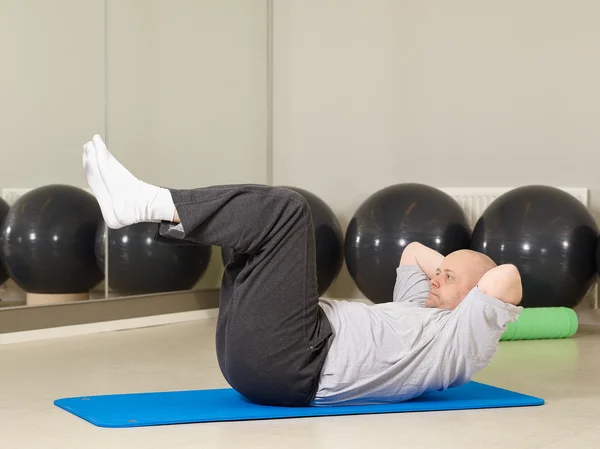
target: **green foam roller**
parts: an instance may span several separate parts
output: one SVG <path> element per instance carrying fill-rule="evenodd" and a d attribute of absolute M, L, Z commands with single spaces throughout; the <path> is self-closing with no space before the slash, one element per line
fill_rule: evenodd
<path fill-rule="evenodd" d="M 503 334 L 500 340 L 521 340 L 544 339 L 558 339 L 571 337 L 578 330 L 578 319 L 576 314 L 572 309 L 564 307 L 550 307 L 546 308 L 524 308 L 516 321 L 508 324 L 507 328 Z"/>

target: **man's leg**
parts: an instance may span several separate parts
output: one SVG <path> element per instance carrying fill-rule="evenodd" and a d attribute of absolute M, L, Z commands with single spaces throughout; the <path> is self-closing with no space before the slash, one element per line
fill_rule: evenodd
<path fill-rule="evenodd" d="M 277 405 L 307 405 L 312 399 L 317 390 L 320 371 L 326 355 L 326 340 L 331 334 L 330 324 L 318 304 L 314 235 L 309 207 L 303 197 L 290 190 L 254 185 L 212 187 L 189 190 L 170 190 L 181 222 L 179 226 L 161 224 L 160 234 L 165 237 L 234 248 L 234 260 L 227 265 L 222 284 L 220 311 L 217 327 L 217 355 L 222 372 L 229 383 L 241 393 L 255 402 Z"/>
<path fill-rule="evenodd" d="M 316 393 L 320 371 L 326 356 L 326 342 L 331 333 L 331 327 L 318 303 L 314 234 L 309 206 L 302 196 L 290 190 L 256 185 L 234 185 L 185 190 L 169 190 L 174 207 L 169 220 L 174 221 L 178 217 L 181 224 L 163 223 L 159 227 L 162 239 L 203 243 L 233 248 L 236 254 L 234 261 L 227 266 L 223 280 L 217 334 L 218 360 L 224 376 L 233 387 L 252 401 L 265 404 L 295 406 L 308 404 Z M 117 186 L 124 183 L 113 172 L 102 175 L 112 203 L 101 208 L 110 210 L 113 204 L 127 204 L 142 212 L 147 206 L 136 204 L 138 200 L 130 195 L 131 189 L 122 192 Z M 126 225 L 132 219 L 128 209 L 114 209 L 116 222 Z M 110 168 L 100 164 L 106 159 L 99 158 L 99 173 Z M 100 191 L 97 197 L 106 196 Z M 163 214 L 168 215 L 168 207 Z"/>

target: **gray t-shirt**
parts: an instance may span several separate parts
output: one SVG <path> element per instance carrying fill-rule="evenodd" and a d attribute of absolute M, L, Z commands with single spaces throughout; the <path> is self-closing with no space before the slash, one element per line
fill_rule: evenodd
<path fill-rule="evenodd" d="M 499 340 L 508 323 L 516 320 L 522 308 L 504 302 L 484 294 L 475 286 L 454 311 L 423 307 L 430 290 L 430 280 L 417 265 L 399 266 L 393 296 L 394 302 L 371 305 L 354 302 L 321 299 L 320 304 L 332 324 L 333 333 L 328 354 L 320 377 L 319 386 L 313 405 L 351 404 L 355 403 L 368 404 L 406 401 L 425 393 L 459 386 L 468 382 L 475 373 L 488 365 L 497 349 Z"/>

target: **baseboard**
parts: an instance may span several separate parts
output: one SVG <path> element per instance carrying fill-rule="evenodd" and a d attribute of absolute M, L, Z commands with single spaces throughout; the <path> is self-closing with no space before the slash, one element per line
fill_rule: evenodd
<path fill-rule="evenodd" d="M 128 322 L 137 327 L 139 323 L 160 323 L 164 321 L 183 319 L 196 316 L 205 316 L 201 312 L 209 311 L 219 307 L 219 290 L 203 290 L 201 291 L 185 291 L 143 296 L 134 296 L 109 299 L 98 299 L 51 305 L 11 307 L 0 309 L 0 339 L 13 341 L 18 335 L 59 335 L 67 329 L 84 329 L 84 333 L 91 329 L 101 329 L 109 323 L 121 323 L 120 326 L 126 326 Z"/>
<path fill-rule="evenodd" d="M 117 331 L 137 329 L 141 328 L 194 321 L 216 317 L 218 313 L 218 309 L 199 310 L 135 318 L 101 322 L 76 325 L 72 325 L 50 328 L 0 334 L 0 345 L 4 345 L 77 336 Z"/>
<path fill-rule="evenodd" d="M 576 309 L 577 317 L 578 315 L 578 320 L 580 325 L 585 325 L 600 326 L 600 310 L 596 309 Z"/>

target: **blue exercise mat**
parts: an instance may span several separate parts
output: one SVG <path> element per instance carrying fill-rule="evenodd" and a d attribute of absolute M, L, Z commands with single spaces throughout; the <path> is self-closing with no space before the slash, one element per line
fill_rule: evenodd
<path fill-rule="evenodd" d="M 232 389 L 199 390 L 95 396 L 68 398 L 55 400 L 55 405 L 97 426 L 116 428 L 208 422 L 347 415 L 454 410 L 530 406 L 543 405 L 545 400 L 530 396 L 475 382 L 469 382 L 468 384 L 441 392 L 430 393 L 413 400 L 401 403 L 377 405 L 287 407 L 264 406 L 251 403 Z"/>

